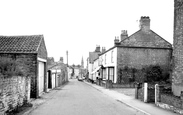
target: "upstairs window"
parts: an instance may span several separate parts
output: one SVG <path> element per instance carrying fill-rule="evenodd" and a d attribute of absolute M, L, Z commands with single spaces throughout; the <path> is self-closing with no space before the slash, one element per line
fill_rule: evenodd
<path fill-rule="evenodd" d="M 115 62 L 114 61 L 113 56 L 113 51 L 111 51 L 111 63 Z"/>

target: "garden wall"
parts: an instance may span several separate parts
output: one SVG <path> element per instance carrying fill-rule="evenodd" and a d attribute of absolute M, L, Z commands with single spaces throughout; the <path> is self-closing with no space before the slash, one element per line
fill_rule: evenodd
<path fill-rule="evenodd" d="M 0 76 L 0 113 L 1 115 L 8 111 L 12 111 L 12 110 L 16 109 L 26 103 L 29 102 L 30 98 L 30 78 L 28 77 L 12 76 L 14 77 L 5 77 L 1 75 Z"/>

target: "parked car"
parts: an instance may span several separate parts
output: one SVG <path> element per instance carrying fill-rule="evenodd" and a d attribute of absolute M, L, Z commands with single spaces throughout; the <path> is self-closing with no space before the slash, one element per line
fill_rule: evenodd
<path fill-rule="evenodd" d="M 83 81 L 84 79 L 80 76 L 78 76 L 78 81 Z"/>

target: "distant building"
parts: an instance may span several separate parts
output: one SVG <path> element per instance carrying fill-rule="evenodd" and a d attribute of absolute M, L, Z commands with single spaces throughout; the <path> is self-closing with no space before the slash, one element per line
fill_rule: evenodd
<path fill-rule="evenodd" d="M 48 57 L 47 60 L 47 65 L 51 65 L 55 64 L 54 58 L 52 57 Z"/>
<path fill-rule="evenodd" d="M 68 73 L 67 64 L 65 64 L 60 61 L 58 62 L 57 62 L 53 65 L 49 65 L 48 68 L 48 88 L 50 89 L 54 89 L 52 88 L 58 87 L 67 82 L 68 82 Z"/>

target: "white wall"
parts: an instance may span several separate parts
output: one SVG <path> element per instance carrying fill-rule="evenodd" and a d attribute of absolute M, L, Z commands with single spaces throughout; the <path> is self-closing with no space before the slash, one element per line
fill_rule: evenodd
<path fill-rule="evenodd" d="M 94 62 L 92 72 L 94 71 L 96 72 L 92 74 L 93 76 L 93 78 L 92 78 L 95 82 L 96 78 L 97 76 L 98 78 L 98 72 L 96 70 L 99 66 L 99 59 L 98 59 L 94 60 Z"/>
<path fill-rule="evenodd" d="M 106 67 L 114 67 L 114 83 L 118 82 L 117 81 L 117 75 L 116 77 L 117 69 L 117 47 L 116 47 L 112 49 L 103 54 L 104 55 L 99 56 L 99 65 L 101 65 L 101 64 L 105 67 L 107 68 L 106 73 L 107 77 L 105 78 L 108 79 L 108 68 Z M 111 60 L 112 54 L 112 50 L 113 52 L 113 61 Z"/>
<path fill-rule="evenodd" d="M 92 79 L 92 73 L 91 75 L 93 68 L 93 64 L 89 63 L 88 66 L 89 78 L 90 79 Z"/>

